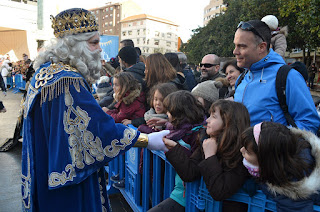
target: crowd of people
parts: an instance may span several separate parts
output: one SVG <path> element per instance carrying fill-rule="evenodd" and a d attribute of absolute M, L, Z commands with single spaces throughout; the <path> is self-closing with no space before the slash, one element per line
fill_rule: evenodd
<path fill-rule="evenodd" d="M 152 207 L 149 211 L 185 211 L 185 182 L 193 181 L 202 177 L 212 198 L 223 202 L 223 211 L 247 211 L 247 204 L 224 200 L 237 192 L 248 179 L 254 179 L 267 196 L 277 202 L 277 211 L 311 211 L 314 204 L 320 204 L 318 192 L 320 188 L 318 165 L 320 157 L 318 152 L 320 139 L 315 135 L 320 127 L 320 120 L 305 80 L 295 69 L 291 69 L 286 80 L 285 96 L 288 112 L 299 129 L 288 127 L 288 122 L 280 106 L 275 87 L 277 70 L 285 63 L 283 57 L 274 50 L 276 44 L 271 44 L 275 29 L 269 26 L 266 19 L 240 22 L 236 29 L 233 42 L 235 59 L 221 63 L 219 56 L 215 54 L 204 55 L 200 64 L 200 76 L 189 67 L 185 53 L 155 53 L 144 57 L 131 40 L 121 40 L 118 56 L 110 61 L 101 61 L 98 26 L 92 13 L 79 7 L 63 11 L 51 19 L 56 39 L 43 48 L 32 65 L 36 71 L 30 80 L 24 105 L 22 165 L 22 200 L 25 211 L 54 211 L 67 209 L 73 211 L 109 211 L 109 206 L 103 165 L 132 147 L 145 147 L 152 150 L 164 151 L 167 158 L 176 171 L 175 186 L 169 198 Z M 116 188 L 124 187 L 124 180 L 115 175 L 111 177 Z M 96 95 L 91 93 L 96 85 Z M 142 156 L 139 165 L 144 165 Z"/>

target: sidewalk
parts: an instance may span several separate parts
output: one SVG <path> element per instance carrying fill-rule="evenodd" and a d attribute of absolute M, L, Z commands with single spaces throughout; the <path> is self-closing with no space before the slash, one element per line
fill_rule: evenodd
<path fill-rule="evenodd" d="M 17 143 L 19 144 L 7 152 L 0 152 L 0 165 L 1 169 L 0 176 L 0 212 L 19 212 L 22 210 L 21 193 L 21 157 L 22 143 Z M 22 93 L 13 94 L 11 90 L 7 91 L 7 96 L 4 96 L 2 92 L 0 92 L 0 99 L 3 103 L 8 112 L 4 113 L 0 113 L 0 143 L 1 147 L 7 138 L 12 138 L 16 124 L 20 108 L 21 98 L 22 100 Z M 132 210 L 126 201 L 121 194 L 115 194 L 110 196 L 110 204 L 113 211 L 118 212 L 131 212 Z"/>

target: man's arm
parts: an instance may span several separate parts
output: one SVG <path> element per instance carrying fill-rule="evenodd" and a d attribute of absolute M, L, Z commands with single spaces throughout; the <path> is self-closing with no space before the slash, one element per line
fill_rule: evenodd
<path fill-rule="evenodd" d="M 286 88 L 286 100 L 288 107 L 289 112 L 291 116 L 294 120 L 298 128 L 307 130 L 311 131 L 315 133 L 318 129 L 320 124 L 320 119 L 317 112 L 310 92 L 303 78 L 299 72 L 295 70 L 291 70 L 288 74 Z"/>

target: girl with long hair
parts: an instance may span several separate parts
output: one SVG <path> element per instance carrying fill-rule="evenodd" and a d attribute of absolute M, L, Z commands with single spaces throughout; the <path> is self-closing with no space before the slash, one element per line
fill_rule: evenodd
<path fill-rule="evenodd" d="M 167 136 L 167 138 L 172 140 L 172 142 L 179 143 L 185 151 L 187 155 L 191 155 L 194 150 L 196 146 L 196 141 L 199 134 L 199 130 L 204 123 L 205 117 L 204 109 L 200 102 L 188 91 L 182 90 L 171 93 L 164 100 L 163 104 L 168 116 L 169 120 L 166 125 L 166 129 L 171 131 Z M 185 190 L 182 179 L 177 175 L 175 177 L 175 185 L 174 189 L 171 193 L 169 198 L 163 201 L 148 211 L 152 212 L 165 211 L 165 212 L 169 211 L 180 212 L 185 211 L 185 196 L 184 194 Z"/>
<path fill-rule="evenodd" d="M 247 129 L 242 135 L 242 143 L 243 147 L 240 150 L 244 158 L 243 163 L 251 175 L 255 177 L 260 184 L 263 192 L 269 197 L 277 203 L 277 211 L 313 211 L 313 204 L 319 204 L 320 176 L 320 141 L 317 136 L 310 132 L 294 128 L 289 128 L 276 122 L 263 122 Z"/>
<path fill-rule="evenodd" d="M 124 119 L 130 120 L 143 117 L 145 110 L 145 97 L 143 92 L 141 92 L 141 86 L 132 74 L 128 72 L 120 72 L 114 76 L 113 81 L 114 99 L 116 103 L 113 109 L 109 109 L 105 107 L 102 108 L 106 113 L 113 117 L 116 123 L 121 123 Z"/>
<path fill-rule="evenodd" d="M 164 138 L 164 142 L 169 150 L 165 155 L 183 181 L 190 182 L 200 178 L 202 176 L 209 192 L 213 199 L 219 201 L 223 200 L 223 211 L 246 211 L 247 207 L 245 204 L 228 201 L 224 201 L 239 190 L 249 176 L 246 169 L 242 163 L 242 156 L 238 151 L 241 144 L 240 135 L 246 128 L 250 126 L 250 118 L 247 109 L 240 103 L 220 99 L 213 103 L 210 108 L 210 116 L 206 121 L 207 123 L 205 133 L 203 130 L 198 140 L 196 149 L 190 157 L 186 153 L 183 146 L 171 140 Z"/>

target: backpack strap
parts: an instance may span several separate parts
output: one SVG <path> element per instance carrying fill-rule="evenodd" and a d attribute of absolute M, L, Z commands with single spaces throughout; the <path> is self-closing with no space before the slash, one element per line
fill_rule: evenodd
<path fill-rule="evenodd" d="M 294 127 L 297 127 L 293 119 L 290 115 L 288 109 L 288 107 L 286 101 L 286 84 L 287 76 L 291 68 L 289 65 L 284 65 L 279 68 L 279 69 L 276 76 L 276 83 L 275 81 L 276 87 L 276 91 L 279 103 L 282 110 L 286 119 L 288 125 L 290 125 Z"/>

